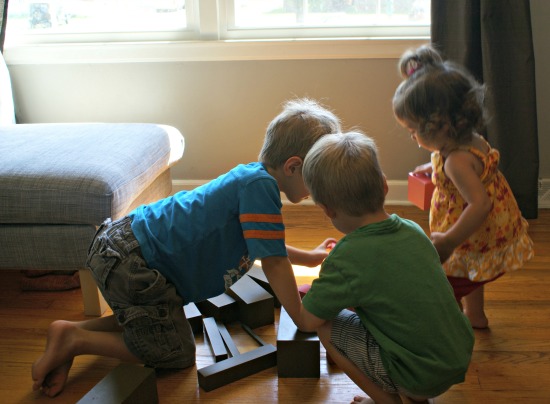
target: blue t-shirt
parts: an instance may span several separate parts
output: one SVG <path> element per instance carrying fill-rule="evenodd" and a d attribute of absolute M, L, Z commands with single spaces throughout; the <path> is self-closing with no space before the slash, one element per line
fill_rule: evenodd
<path fill-rule="evenodd" d="M 200 301 L 221 294 L 247 271 L 255 259 L 273 256 L 287 256 L 281 209 L 280 192 L 276 181 L 260 162 L 238 166 L 220 177 L 191 191 L 182 191 L 152 204 L 140 206 L 129 214 L 132 219 L 132 229 L 140 245 L 142 253 L 149 267 L 158 270 L 174 284 L 185 304 Z"/>

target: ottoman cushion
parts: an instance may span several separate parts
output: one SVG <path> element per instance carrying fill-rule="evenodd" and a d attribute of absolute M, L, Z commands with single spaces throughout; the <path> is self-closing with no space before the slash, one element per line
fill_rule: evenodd
<path fill-rule="evenodd" d="M 176 129 L 168 126 L 151 124 L 140 124 L 77 123 L 73 124 L 24 124 L 0 126 L 0 224 L 42 223 L 47 224 L 84 224 L 97 225 L 109 217 L 117 217 L 126 212 L 136 197 L 172 164 L 180 158 L 183 152 L 183 138 Z"/>

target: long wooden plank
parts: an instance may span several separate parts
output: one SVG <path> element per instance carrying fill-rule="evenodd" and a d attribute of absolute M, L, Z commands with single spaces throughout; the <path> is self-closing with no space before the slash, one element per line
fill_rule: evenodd
<path fill-rule="evenodd" d="M 274 366 L 277 364 L 276 348 L 272 345 L 266 345 L 208 366 L 198 370 L 198 382 L 200 387 L 206 391 L 210 391 Z"/>
<path fill-rule="evenodd" d="M 218 327 L 216 321 L 213 317 L 207 317 L 203 319 L 205 336 L 207 336 L 209 342 L 216 362 L 224 360 L 228 358 L 228 354 Z"/>
<path fill-rule="evenodd" d="M 77 404 L 153 404 L 158 403 L 158 397 L 155 372 L 153 368 L 147 368 L 141 365 L 129 364 L 123 363 L 116 367 L 86 394 Z"/>
<path fill-rule="evenodd" d="M 236 356 L 240 354 L 240 353 L 237 347 L 224 324 L 221 321 L 217 320 L 216 323 L 219 330 L 221 336 L 231 356 Z"/>

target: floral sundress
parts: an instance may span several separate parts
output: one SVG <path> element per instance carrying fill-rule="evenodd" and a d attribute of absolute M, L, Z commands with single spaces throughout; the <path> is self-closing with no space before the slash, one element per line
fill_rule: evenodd
<path fill-rule="evenodd" d="M 488 217 L 475 233 L 456 249 L 443 266 L 447 276 L 467 278 L 475 282 L 490 280 L 503 273 L 518 269 L 534 255 L 533 243 L 528 234 L 528 223 L 522 216 L 510 187 L 504 176 L 498 169 L 498 165 L 500 156 L 498 150 L 492 148 L 487 144 L 490 151 L 486 154 L 475 148 L 463 148 L 482 160 L 484 167 L 481 179 L 493 205 Z M 433 152 L 431 158 L 433 170 L 432 178 L 435 188 L 431 202 L 429 225 L 432 232 L 446 232 L 458 219 L 467 205 L 462 196 L 444 172 L 444 158 L 437 152 Z"/>

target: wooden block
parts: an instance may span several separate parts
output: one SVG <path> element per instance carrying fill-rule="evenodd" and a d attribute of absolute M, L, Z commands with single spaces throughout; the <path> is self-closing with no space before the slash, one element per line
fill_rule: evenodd
<path fill-rule="evenodd" d="M 183 307 L 185 315 L 191 326 L 194 335 L 202 333 L 203 327 L 202 319 L 202 315 L 198 308 L 197 308 L 196 304 L 191 302 Z"/>
<path fill-rule="evenodd" d="M 432 195 L 435 187 L 431 180 L 431 177 L 423 174 L 418 174 L 408 173 L 408 200 L 418 207 L 423 210 L 427 210 L 430 208 L 431 200 Z"/>
<path fill-rule="evenodd" d="M 277 308 L 281 307 L 280 301 L 279 301 L 270 285 L 268 280 L 261 266 L 257 264 L 253 264 L 253 265 L 247 273 L 251 278 L 263 288 L 274 297 L 274 304 Z"/>
<path fill-rule="evenodd" d="M 213 317 L 217 320 L 219 320 L 224 323 L 229 323 L 238 320 L 239 315 L 238 311 L 239 309 L 237 301 L 232 297 L 226 293 L 222 293 L 221 295 L 196 303 L 197 306 L 201 313 L 206 317 Z"/>
<path fill-rule="evenodd" d="M 237 300 L 239 308 L 239 320 L 250 327 L 255 328 L 274 323 L 274 297 L 266 291 L 247 275 L 245 275 L 228 289 L 227 293 Z"/>
<path fill-rule="evenodd" d="M 277 361 L 276 348 L 272 345 L 265 345 L 248 352 L 241 354 L 203 368 L 198 370 L 198 385 L 206 391 L 210 391 L 246 377 L 276 365 Z"/>
<path fill-rule="evenodd" d="M 225 325 L 218 320 L 216 323 L 224 343 L 228 350 L 231 355 L 232 356 L 236 356 L 240 354 L 240 353 L 237 347 L 233 341 Z"/>
<path fill-rule="evenodd" d="M 252 331 L 252 329 L 244 324 L 241 324 L 242 328 L 261 346 L 268 345 L 265 341 L 264 341 L 256 334 Z"/>
<path fill-rule="evenodd" d="M 203 319 L 204 329 L 205 336 L 208 338 L 216 363 L 217 362 L 227 359 L 228 357 L 227 351 L 225 346 L 216 321 L 213 317 L 208 317 Z"/>
<path fill-rule="evenodd" d="M 80 400 L 77 402 L 81 404 L 151 404 L 158 403 L 158 397 L 155 372 L 153 368 L 147 368 L 141 365 L 129 364 L 122 363 L 109 373 Z"/>
<path fill-rule="evenodd" d="M 278 376 L 284 378 L 320 378 L 320 342 L 316 333 L 304 333 L 298 330 L 296 326 L 284 308 L 282 306 L 280 314 L 277 338 L 277 356 Z"/>
<path fill-rule="evenodd" d="M 246 325 L 242 324 L 243 329 L 262 346 L 258 348 L 243 354 L 238 353 L 237 347 L 229 348 L 234 356 L 230 358 L 198 370 L 198 380 L 199 384 L 205 391 L 209 391 L 225 385 L 276 365 L 277 358 L 276 349 L 273 345 L 267 344 L 259 337 Z M 220 328 L 220 332 L 225 342 L 231 339 L 225 327 L 218 322 Z M 229 345 L 233 344 L 232 339 Z"/>

